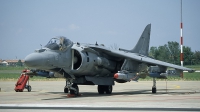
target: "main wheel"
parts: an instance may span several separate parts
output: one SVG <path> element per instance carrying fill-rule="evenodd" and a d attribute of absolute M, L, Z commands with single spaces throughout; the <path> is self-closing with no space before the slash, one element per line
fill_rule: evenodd
<path fill-rule="evenodd" d="M 102 85 L 98 85 L 98 89 L 97 87 L 98 91 L 99 94 L 104 94 L 104 86 Z"/>
<path fill-rule="evenodd" d="M 109 86 L 105 86 L 105 90 L 106 94 L 111 94 L 112 92 L 112 85 L 107 85 Z"/>
<path fill-rule="evenodd" d="M 77 90 L 78 91 L 72 90 L 70 90 L 70 94 L 73 94 L 77 96 L 79 95 L 79 89 L 77 85 L 78 84 L 74 84 L 71 86 Z"/>
<path fill-rule="evenodd" d="M 152 87 L 152 93 L 156 93 L 156 91 L 157 91 L 155 87 Z"/>

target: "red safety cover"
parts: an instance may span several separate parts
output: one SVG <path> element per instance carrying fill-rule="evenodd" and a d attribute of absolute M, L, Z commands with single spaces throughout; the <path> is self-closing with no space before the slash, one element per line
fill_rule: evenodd
<path fill-rule="evenodd" d="M 23 92 L 24 89 L 29 78 L 29 76 L 24 73 L 23 72 L 15 85 L 16 86 L 15 89 L 16 92 Z"/>

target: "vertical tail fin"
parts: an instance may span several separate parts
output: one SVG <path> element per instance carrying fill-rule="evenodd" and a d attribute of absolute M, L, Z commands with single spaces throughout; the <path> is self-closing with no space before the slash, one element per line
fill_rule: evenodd
<path fill-rule="evenodd" d="M 150 35 L 151 28 L 151 24 L 148 24 L 145 28 L 143 32 L 136 45 L 131 51 L 131 52 L 136 53 L 142 54 L 143 55 L 148 56 L 149 47 Z"/>

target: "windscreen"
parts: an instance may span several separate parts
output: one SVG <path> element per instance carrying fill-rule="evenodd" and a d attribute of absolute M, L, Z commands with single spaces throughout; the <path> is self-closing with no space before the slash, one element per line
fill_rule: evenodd
<path fill-rule="evenodd" d="M 61 51 L 65 50 L 70 46 L 72 45 L 72 41 L 71 41 L 65 37 L 56 37 L 58 38 L 53 38 L 49 41 L 45 47 L 46 47 L 52 50 L 61 50 Z"/>

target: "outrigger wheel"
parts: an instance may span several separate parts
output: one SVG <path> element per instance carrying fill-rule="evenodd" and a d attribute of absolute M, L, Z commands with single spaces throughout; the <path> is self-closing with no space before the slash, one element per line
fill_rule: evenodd
<path fill-rule="evenodd" d="M 153 78 L 153 84 L 152 89 L 152 93 L 156 93 L 157 92 L 156 87 L 156 80 L 157 79 Z"/>
<path fill-rule="evenodd" d="M 157 91 L 155 87 L 152 87 L 152 93 L 156 93 Z"/>

